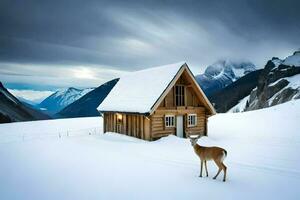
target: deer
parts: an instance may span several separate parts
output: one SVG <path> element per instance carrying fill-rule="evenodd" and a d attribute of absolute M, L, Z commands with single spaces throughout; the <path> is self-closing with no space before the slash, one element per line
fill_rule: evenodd
<path fill-rule="evenodd" d="M 200 159 L 200 163 L 201 167 L 200 169 L 200 173 L 199 177 L 202 177 L 203 162 L 205 165 L 206 175 L 208 178 L 207 161 L 213 160 L 217 166 L 218 167 L 218 171 L 216 175 L 212 178 L 215 180 L 222 170 L 224 171 L 223 180 L 224 183 L 226 180 L 226 176 L 227 168 L 224 164 L 223 162 L 227 155 L 227 151 L 225 149 L 218 147 L 207 147 L 201 146 L 198 144 L 197 143 L 198 140 L 201 136 L 200 135 L 196 137 L 192 137 L 188 136 L 192 145 L 196 154 Z"/>

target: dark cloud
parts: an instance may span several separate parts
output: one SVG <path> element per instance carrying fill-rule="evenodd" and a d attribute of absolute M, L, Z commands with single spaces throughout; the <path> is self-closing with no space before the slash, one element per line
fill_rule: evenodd
<path fill-rule="evenodd" d="M 250 0 L 204 1 L 200 0 L 182 1 L 157 0 L 153 1 L 126 1 L 122 0 L 114 1 L 59 0 L 43 1 L 23 1 L 1 0 L 0 5 L 0 63 L 37 64 L 41 66 L 58 65 L 103 65 L 122 70 L 133 70 L 142 67 L 186 60 L 195 67 L 202 68 L 214 61 L 225 57 L 251 60 L 260 65 L 271 56 L 284 56 L 300 46 L 300 18 L 299 14 L 300 0 L 288 0 L 284 1 L 276 0 Z"/>

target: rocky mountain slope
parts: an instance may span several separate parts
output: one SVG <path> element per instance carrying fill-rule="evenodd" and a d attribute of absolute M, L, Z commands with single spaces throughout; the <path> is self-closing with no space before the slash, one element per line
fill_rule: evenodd
<path fill-rule="evenodd" d="M 259 77 L 257 87 L 250 94 L 248 102 L 248 106 L 245 110 L 253 110 L 267 107 L 272 106 L 286 102 L 293 99 L 300 99 L 300 51 L 296 51 L 293 55 L 289 56 L 285 59 L 281 61 L 278 57 L 268 61 L 263 71 Z"/>
<path fill-rule="evenodd" d="M 66 107 L 54 116 L 59 117 L 82 117 L 95 116 L 99 116 L 99 113 L 96 108 L 97 108 L 99 104 L 103 101 L 108 94 L 118 81 L 120 79 L 115 79 L 105 83 L 77 100 Z"/>
<path fill-rule="evenodd" d="M 275 57 L 268 61 L 263 70 L 260 74 L 258 78 L 256 87 L 248 94 L 241 98 L 239 103 L 230 109 L 231 112 L 238 112 L 258 109 L 276 105 L 289 101 L 293 99 L 300 99 L 300 51 L 296 51 L 294 54 L 282 60 Z"/>
<path fill-rule="evenodd" d="M 21 121 L 28 121 L 35 120 L 50 119 L 50 117 L 42 113 L 26 104 L 22 103 L 14 96 L 3 86 L 1 82 L 0 83 L 0 123 L 16 122 Z"/>
<path fill-rule="evenodd" d="M 207 67 L 204 74 L 198 75 L 197 74 L 196 79 L 199 84 L 205 93 L 208 97 L 224 88 L 250 72 L 255 71 L 256 68 L 254 64 L 250 62 L 246 62 L 225 60 L 221 60 Z"/>
<path fill-rule="evenodd" d="M 70 87 L 71 88 L 62 89 L 57 91 L 48 97 L 39 104 L 39 108 L 45 112 L 51 115 L 52 115 L 58 112 L 75 101 L 89 92 L 93 90 L 93 88 L 81 89 Z"/>

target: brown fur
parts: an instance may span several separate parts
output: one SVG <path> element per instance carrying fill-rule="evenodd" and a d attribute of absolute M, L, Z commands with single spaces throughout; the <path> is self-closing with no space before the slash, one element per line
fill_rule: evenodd
<path fill-rule="evenodd" d="M 200 163 L 201 168 L 200 169 L 200 177 L 202 177 L 203 162 L 205 164 L 206 174 L 207 177 L 208 175 L 207 164 L 206 162 L 210 160 L 213 160 L 218 167 L 219 169 L 217 173 L 213 178 L 214 179 L 216 179 L 219 174 L 223 169 L 224 173 L 223 180 L 225 183 L 226 179 L 227 167 L 225 166 L 223 162 L 227 155 L 227 151 L 225 149 L 218 147 L 207 147 L 201 146 L 197 144 L 197 141 L 199 137 L 195 138 L 190 138 L 191 142 L 192 145 L 197 156 L 199 157 L 201 162 Z"/>

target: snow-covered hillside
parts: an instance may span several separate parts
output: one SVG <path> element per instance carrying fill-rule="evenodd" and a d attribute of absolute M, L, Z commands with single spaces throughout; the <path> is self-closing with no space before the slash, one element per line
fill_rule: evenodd
<path fill-rule="evenodd" d="M 238 61 L 225 60 L 221 60 L 207 67 L 204 74 L 197 75 L 196 78 L 197 81 L 206 94 L 207 95 L 209 96 L 214 93 L 220 90 L 248 73 L 256 70 L 256 68 L 254 64 L 250 62 Z"/>
<path fill-rule="evenodd" d="M 79 89 L 71 87 L 70 88 L 62 89 L 57 91 L 48 97 L 39 104 L 39 107 L 43 110 L 47 111 L 47 113 L 52 114 L 54 114 L 61 110 L 67 106 L 80 98 L 86 94 L 94 89 L 95 88 Z"/>
<path fill-rule="evenodd" d="M 104 135 L 100 134 L 102 121 L 101 117 L 54 120 L 37 122 L 15 123 L 0 125 L 0 199 L 135 199 L 245 199 L 299 199 L 300 193 L 298 188 L 300 184 L 300 157 L 298 151 L 300 144 L 299 126 L 300 116 L 300 100 L 294 100 L 280 105 L 260 110 L 238 113 L 217 114 L 209 119 L 209 137 L 202 137 L 198 143 L 205 145 L 216 145 L 224 147 L 228 152 L 228 156 L 225 161 L 228 168 L 228 181 L 223 183 L 220 176 L 217 181 L 211 178 L 218 170 L 212 162 L 208 162 L 209 178 L 199 178 L 199 162 L 188 140 L 170 136 L 154 142 L 148 142 L 122 135 L 110 133 Z"/>

